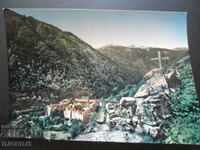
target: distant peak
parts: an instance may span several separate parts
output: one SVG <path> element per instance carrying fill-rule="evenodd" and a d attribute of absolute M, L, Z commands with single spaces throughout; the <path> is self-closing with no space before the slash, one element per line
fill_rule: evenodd
<path fill-rule="evenodd" d="M 139 48 L 148 49 L 150 47 L 139 45 L 131 45 L 128 47 L 133 48 Z"/>
<path fill-rule="evenodd" d="M 183 50 L 183 51 L 187 51 L 188 49 L 188 47 L 177 47 L 172 50 L 180 51 Z"/>
<path fill-rule="evenodd" d="M 14 16 L 19 16 L 19 14 L 9 9 L 5 8 L 4 10 L 3 8 L 3 11 L 5 15 Z"/>
<path fill-rule="evenodd" d="M 98 48 L 96 49 L 103 49 L 107 48 L 120 47 L 126 47 L 128 46 L 118 45 L 113 44 L 109 44 Z"/>

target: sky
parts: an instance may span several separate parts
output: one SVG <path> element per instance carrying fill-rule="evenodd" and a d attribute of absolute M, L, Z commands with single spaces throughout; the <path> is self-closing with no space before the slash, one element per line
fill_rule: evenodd
<path fill-rule="evenodd" d="M 146 11 L 108 10 L 86 10 L 64 9 L 33 9 L 17 8 L 12 10 L 20 14 L 27 16 L 31 16 L 37 19 L 50 24 L 54 25 L 62 30 L 71 32 L 95 48 L 99 48 L 109 44 L 126 46 L 135 45 L 154 47 L 169 48 L 184 47 L 188 47 L 187 36 L 187 13 L 181 12 L 150 11 Z"/>

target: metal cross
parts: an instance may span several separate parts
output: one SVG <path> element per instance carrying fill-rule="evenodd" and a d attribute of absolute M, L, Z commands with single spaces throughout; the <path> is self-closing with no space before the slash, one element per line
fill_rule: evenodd
<path fill-rule="evenodd" d="M 161 57 L 161 53 L 162 52 L 158 51 L 158 57 L 156 58 L 151 58 L 152 61 L 157 60 L 159 61 L 159 69 L 162 69 L 162 64 L 161 60 L 168 60 L 170 58 L 168 56 L 164 57 Z"/>

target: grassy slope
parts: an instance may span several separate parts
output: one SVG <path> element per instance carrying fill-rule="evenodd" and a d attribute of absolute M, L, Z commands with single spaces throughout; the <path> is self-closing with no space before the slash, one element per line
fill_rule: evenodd
<path fill-rule="evenodd" d="M 176 88 L 176 91 L 170 94 L 171 100 L 170 99 L 171 104 L 172 114 L 173 115 L 171 119 L 167 123 L 168 127 L 166 130 L 166 137 L 167 137 L 165 141 L 166 143 L 187 144 L 200 144 L 200 107 L 196 92 L 195 84 L 193 78 L 192 70 L 190 62 L 189 56 L 185 56 L 177 62 L 170 66 L 170 68 L 176 68 L 180 74 L 179 75 L 178 77 L 181 81 L 181 86 L 178 88 Z"/>

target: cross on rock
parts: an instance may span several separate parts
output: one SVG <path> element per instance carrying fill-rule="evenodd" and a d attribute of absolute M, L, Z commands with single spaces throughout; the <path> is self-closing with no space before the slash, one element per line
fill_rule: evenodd
<path fill-rule="evenodd" d="M 161 53 L 162 52 L 158 51 L 158 57 L 156 58 L 151 58 L 152 61 L 157 60 L 159 61 L 159 69 L 162 69 L 162 64 L 161 60 L 168 60 L 170 58 L 168 56 L 164 57 L 161 57 Z"/>

